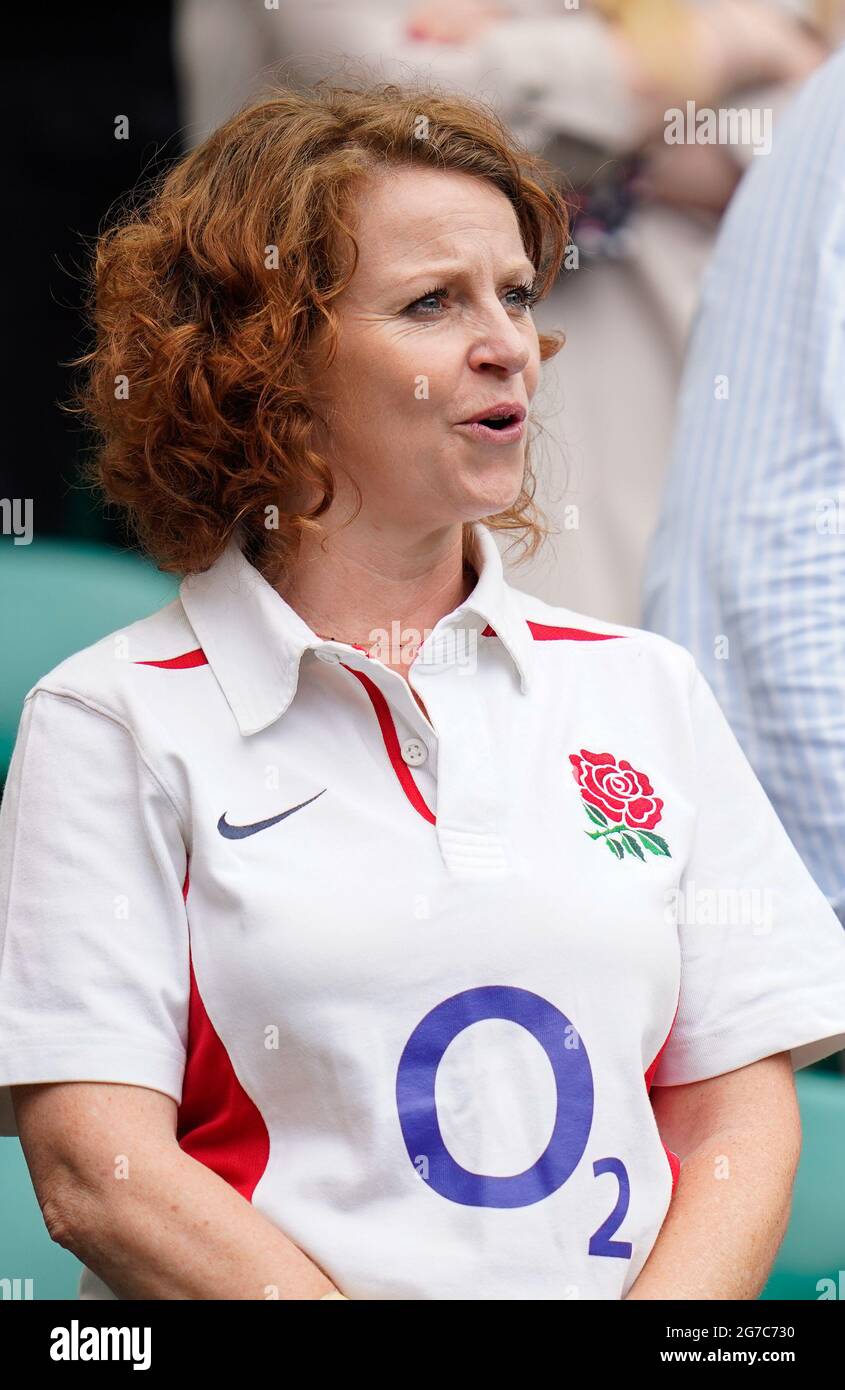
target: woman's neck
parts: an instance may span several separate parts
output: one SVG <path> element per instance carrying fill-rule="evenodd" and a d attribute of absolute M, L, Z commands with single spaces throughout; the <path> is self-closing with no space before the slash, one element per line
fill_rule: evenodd
<path fill-rule="evenodd" d="M 417 651 L 437 622 L 464 602 L 475 586 L 478 575 L 472 565 L 464 563 L 461 528 L 420 537 L 395 538 L 388 543 L 381 537 L 352 536 L 353 526 L 332 534 L 323 552 L 317 542 L 304 545 L 288 581 L 278 591 L 316 634 L 359 646 L 405 677 Z"/>

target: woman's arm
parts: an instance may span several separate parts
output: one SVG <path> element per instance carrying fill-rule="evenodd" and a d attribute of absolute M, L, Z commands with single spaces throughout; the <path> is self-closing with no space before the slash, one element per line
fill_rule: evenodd
<path fill-rule="evenodd" d="M 200 1300 L 207 1299 L 317 1299 L 334 1288 L 332 1281 L 299 1248 L 216 1173 L 182 1151 L 176 1140 L 176 1103 L 164 1093 L 128 1084 L 66 1082 L 15 1086 L 12 1091 L 19 1134 L 49 1236 L 87 1265 L 122 1299 Z"/>
<path fill-rule="evenodd" d="M 653 1088 L 652 1103 L 662 1140 L 682 1159 L 679 1181 L 666 1218 L 647 1261 L 625 1298 L 630 1299 L 756 1299 L 765 1284 L 789 1220 L 792 1187 L 801 1149 L 801 1127 L 790 1053 L 783 1052 L 717 1077 L 688 1085 Z"/>

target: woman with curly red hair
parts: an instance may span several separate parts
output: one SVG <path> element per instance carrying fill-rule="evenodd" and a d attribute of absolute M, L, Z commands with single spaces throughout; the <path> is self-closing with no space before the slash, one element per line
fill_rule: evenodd
<path fill-rule="evenodd" d="M 170 171 L 145 205 L 102 236 L 95 265 L 94 341 L 81 405 L 102 435 L 94 472 L 108 499 L 126 507 L 145 550 L 182 579 L 178 600 L 62 662 L 28 692 L 0 819 L 0 1069 L 50 1234 L 84 1261 L 83 1298 L 366 1299 L 755 1298 L 783 1236 L 800 1139 L 792 1071 L 843 1046 L 845 942 L 831 909 L 804 869 L 691 657 L 671 641 L 542 603 L 506 581 L 494 531 L 540 544 L 528 437 L 543 364 L 562 344 L 537 332 L 530 307 L 554 282 L 567 240 L 566 204 L 547 167 L 519 146 L 486 107 L 420 86 L 278 92 L 240 112 Z"/>

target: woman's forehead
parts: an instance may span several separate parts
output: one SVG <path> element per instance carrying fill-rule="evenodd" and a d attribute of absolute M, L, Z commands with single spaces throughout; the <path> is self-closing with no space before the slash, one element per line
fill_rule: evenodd
<path fill-rule="evenodd" d="M 484 180 L 451 171 L 401 169 L 394 178 L 382 173 L 377 184 L 359 190 L 357 227 L 360 235 L 360 269 L 392 274 L 400 271 L 412 278 L 416 272 L 428 272 L 434 262 L 453 272 L 469 262 L 506 259 L 518 275 L 532 270 L 525 253 L 515 212 L 507 197 Z"/>

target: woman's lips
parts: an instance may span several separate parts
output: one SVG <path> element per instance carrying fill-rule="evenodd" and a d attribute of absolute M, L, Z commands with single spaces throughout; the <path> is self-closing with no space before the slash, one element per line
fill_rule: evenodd
<path fill-rule="evenodd" d="M 524 434 L 526 421 L 522 419 L 500 428 L 495 428 L 478 421 L 458 424 L 453 427 L 478 441 L 493 444 L 504 444 L 516 442 L 522 439 Z"/>

